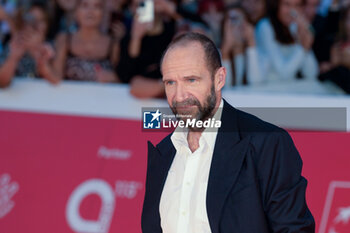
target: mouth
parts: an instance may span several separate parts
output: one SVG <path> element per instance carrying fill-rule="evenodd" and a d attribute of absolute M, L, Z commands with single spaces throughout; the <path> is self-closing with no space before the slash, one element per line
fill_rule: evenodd
<path fill-rule="evenodd" d="M 194 107 L 196 107 L 196 105 L 186 105 L 182 106 L 177 106 L 176 109 L 181 110 L 188 110 Z"/>
<path fill-rule="evenodd" d="M 94 20 L 96 18 L 92 15 L 90 14 L 86 16 L 86 19 L 89 20 Z"/>
<path fill-rule="evenodd" d="M 187 105 L 185 106 L 180 106 L 176 107 L 176 112 L 177 114 L 191 116 L 190 118 L 192 118 L 195 114 L 196 116 L 196 110 L 197 112 L 196 107 L 198 106 L 194 105 Z"/>

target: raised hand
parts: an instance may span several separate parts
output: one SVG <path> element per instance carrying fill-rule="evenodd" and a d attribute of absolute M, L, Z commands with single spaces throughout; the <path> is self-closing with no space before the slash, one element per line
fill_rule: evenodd
<path fill-rule="evenodd" d="M 111 25 L 111 29 L 113 34 L 113 37 L 115 41 L 119 41 L 124 37 L 126 33 L 126 29 L 122 22 L 116 22 Z"/>
<path fill-rule="evenodd" d="M 119 82 L 119 80 L 115 72 L 103 69 L 101 66 L 97 65 L 95 67 L 95 71 L 97 79 L 98 82 L 103 83 Z"/>
<path fill-rule="evenodd" d="M 142 39 L 147 33 L 147 32 L 151 30 L 153 26 L 153 22 L 148 22 L 144 23 L 140 22 L 137 15 L 135 15 L 135 19 L 134 17 L 131 33 L 132 39 Z"/>
<path fill-rule="evenodd" d="M 23 35 L 19 33 L 15 34 L 14 34 L 9 44 L 10 53 L 9 56 L 17 61 L 21 59 L 26 52 L 26 48 L 24 44 L 25 39 Z"/>

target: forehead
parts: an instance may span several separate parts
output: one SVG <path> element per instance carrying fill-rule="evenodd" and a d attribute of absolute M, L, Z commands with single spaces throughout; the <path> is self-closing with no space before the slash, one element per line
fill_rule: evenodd
<path fill-rule="evenodd" d="M 197 42 L 189 42 L 188 44 L 182 45 L 178 45 L 168 50 L 164 57 L 162 65 L 163 78 L 174 78 L 174 76 L 200 75 L 208 71 L 208 69 L 205 57 L 205 53 L 202 45 Z"/>
<path fill-rule="evenodd" d="M 45 14 L 41 8 L 37 7 L 34 7 L 30 9 L 29 12 L 32 16 L 38 19 L 41 19 L 45 18 Z"/>

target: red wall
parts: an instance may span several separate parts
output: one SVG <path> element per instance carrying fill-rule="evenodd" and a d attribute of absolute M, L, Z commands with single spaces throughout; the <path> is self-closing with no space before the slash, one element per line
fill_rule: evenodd
<path fill-rule="evenodd" d="M 141 131 L 141 122 L 128 120 L 41 114 L 0 111 L 0 232 L 13 233 L 25 232 L 34 233 L 96 232 L 104 233 L 111 232 L 140 233 L 140 220 L 144 189 L 146 166 L 147 140 L 157 143 L 164 137 L 166 133 L 147 133 Z M 290 132 L 304 162 L 303 174 L 308 180 L 307 201 L 317 223 L 317 232 L 328 233 L 333 228 L 337 233 L 350 232 L 350 133 L 310 132 Z"/>

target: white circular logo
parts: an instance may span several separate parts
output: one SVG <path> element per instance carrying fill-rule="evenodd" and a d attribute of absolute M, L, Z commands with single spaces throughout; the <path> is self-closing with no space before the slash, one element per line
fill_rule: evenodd
<path fill-rule="evenodd" d="M 109 184 L 103 180 L 99 179 L 92 179 L 84 182 L 77 187 L 73 192 L 68 201 L 66 209 L 66 215 L 67 221 L 72 230 L 76 232 L 83 233 L 107 233 L 109 229 L 115 206 L 115 196 L 113 190 Z M 99 196 L 102 204 L 98 220 L 94 221 L 85 219 L 83 219 L 79 212 L 79 208 L 82 202 L 87 196 L 92 194 L 95 194 Z"/>

